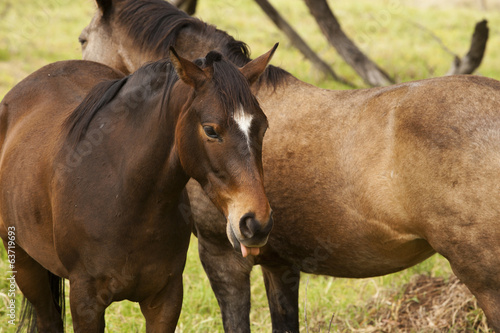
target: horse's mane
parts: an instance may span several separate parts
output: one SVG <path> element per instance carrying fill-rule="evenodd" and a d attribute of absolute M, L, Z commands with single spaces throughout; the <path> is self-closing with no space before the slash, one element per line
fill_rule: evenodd
<path fill-rule="evenodd" d="M 100 83 L 93 87 L 84 99 L 73 111 L 66 120 L 64 126 L 67 132 L 67 143 L 74 148 L 83 138 L 96 114 L 114 99 L 126 83 L 132 81 L 142 85 L 148 85 L 153 88 L 152 91 L 158 91 L 159 85 L 163 85 L 162 112 L 162 116 L 166 111 L 164 105 L 171 97 L 171 92 L 174 85 L 179 79 L 174 67 L 169 60 L 165 59 L 146 64 L 130 75 L 121 79 L 105 81 Z M 210 51 L 205 58 L 197 60 L 197 64 L 203 68 L 208 67 L 213 67 L 213 74 L 212 81 L 214 85 L 216 95 L 227 115 L 232 116 L 233 112 L 241 105 L 245 109 L 253 109 L 259 104 L 251 92 L 248 81 L 235 66 L 227 60 L 223 58 L 221 54 L 215 51 Z M 125 105 L 138 103 L 129 103 L 125 101 Z"/>
<path fill-rule="evenodd" d="M 225 32 L 196 18 L 192 17 L 168 2 L 163 0 L 125 0 L 117 15 L 117 22 L 124 27 L 136 45 L 143 51 L 149 52 L 153 51 L 157 55 L 163 57 L 167 55 L 170 47 L 175 45 L 177 37 L 182 29 L 189 28 L 192 33 L 200 34 L 204 39 L 212 41 L 223 55 L 233 63 L 240 67 L 251 61 L 249 48 L 246 43 L 236 40 Z M 265 72 L 260 76 L 259 84 L 265 83 L 275 87 L 283 83 L 290 74 L 283 69 L 269 65 Z"/>
<path fill-rule="evenodd" d="M 258 103 L 251 91 L 248 80 L 245 78 L 234 64 L 223 58 L 221 54 L 215 51 L 212 51 L 207 54 L 202 67 L 213 67 L 213 76 L 212 80 L 216 89 L 217 96 L 228 116 L 232 116 L 235 110 L 241 106 L 245 109 L 253 109 L 258 106 Z"/>
<path fill-rule="evenodd" d="M 63 127 L 67 129 L 67 140 L 73 148 L 81 140 L 89 126 L 90 122 L 98 111 L 115 97 L 123 86 L 127 81 L 128 77 L 125 78 L 100 82 L 94 86 L 81 103 L 77 106 L 66 120 Z"/>
<path fill-rule="evenodd" d="M 134 73 L 121 79 L 109 80 L 98 83 L 92 88 L 83 100 L 71 113 L 63 125 L 67 132 L 67 142 L 73 147 L 81 141 L 86 133 L 91 122 L 98 112 L 113 100 L 118 94 L 124 85 L 134 76 L 138 76 L 145 77 L 149 74 L 158 72 L 167 73 L 164 77 L 167 81 L 165 89 L 171 89 L 174 83 L 178 80 L 178 76 L 168 60 L 164 59 L 156 62 L 149 63 L 141 67 Z"/>

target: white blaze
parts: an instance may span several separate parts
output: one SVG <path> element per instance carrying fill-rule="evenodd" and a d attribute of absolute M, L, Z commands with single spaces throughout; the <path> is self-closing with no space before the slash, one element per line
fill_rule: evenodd
<path fill-rule="evenodd" d="M 246 138 L 248 145 L 250 145 L 250 139 L 249 137 L 251 124 L 253 117 L 252 115 L 245 113 L 242 106 L 240 104 L 240 106 L 234 113 L 234 119 L 235 121 L 238 125 L 240 129 L 244 134 Z"/>

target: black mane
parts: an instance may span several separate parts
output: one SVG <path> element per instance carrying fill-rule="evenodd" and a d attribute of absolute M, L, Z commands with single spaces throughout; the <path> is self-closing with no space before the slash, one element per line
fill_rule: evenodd
<path fill-rule="evenodd" d="M 240 67 L 251 61 L 249 48 L 244 42 L 235 40 L 232 36 L 221 30 L 196 18 L 190 16 L 165 0 L 125 0 L 123 5 L 117 14 L 118 23 L 124 27 L 136 45 L 144 52 L 153 52 L 160 57 L 167 57 L 170 46 L 175 46 L 177 37 L 182 29 L 189 29 L 190 33 L 195 33 L 207 40 L 211 40 L 214 44 L 219 46 L 219 51 L 233 63 Z M 274 66 L 269 66 L 261 76 L 259 82 L 269 84 L 275 87 L 283 83 L 289 73 L 282 69 Z"/>
<path fill-rule="evenodd" d="M 91 122 L 99 111 L 112 101 L 118 94 L 126 83 L 130 81 L 132 77 L 137 77 L 144 80 L 151 80 L 151 86 L 155 84 L 159 84 L 159 81 L 154 79 L 151 74 L 153 73 L 164 73 L 161 78 L 166 79 L 165 89 L 171 89 L 173 85 L 178 79 L 178 77 L 170 62 L 166 59 L 146 64 L 137 70 L 136 72 L 121 79 L 104 81 L 97 84 L 92 88 L 81 103 L 76 107 L 65 121 L 64 126 L 67 132 L 67 141 L 73 148 L 82 140 L 88 129 Z M 161 80 L 161 84 L 165 84 L 165 80 Z M 155 77 L 159 76 L 156 74 Z"/>
<path fill-rule="evenodd" d="M 73 111 L 66 120 L 63 127 L 67 130 L 67 141 L 71 147 L 75 147 L 82 139 L 88 128 L 91 121 L 99 110 L 110 102 L 116 96 L 128 79 L 126 76 L 125 78 L 100 82 L 94 86 L 84 99 Z"/>

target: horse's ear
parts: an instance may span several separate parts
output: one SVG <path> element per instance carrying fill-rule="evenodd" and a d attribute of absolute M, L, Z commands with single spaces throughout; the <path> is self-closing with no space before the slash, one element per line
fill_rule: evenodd
<path fill-rule="evenodd" d="M 271 50 L 255 59 L 250 62 L 240 69 L 243 74 L 249 81 L 250 85 L 256 82 L 260 76 L 266 68 L 272 57 L 279 44 L 280 43 L 276 43 Z"/>
<path fill-rule="evenodd" d="M 113 6 L 113 0 L 96 0 L 96 3 L 98 7 L 102 14 L 102 17 L 105 18 L 109 17 L 109 16 L 111 13 Z"/>
<path fill-rule="evenodd" d="M 170 60 L 176 71 L 180 79 L 187 84 L 195 88 L 199 88 L 208 78 L 204 71 L 192 62 L 182 57 L 177 54 L 173 47 L 170 47 Z"/>

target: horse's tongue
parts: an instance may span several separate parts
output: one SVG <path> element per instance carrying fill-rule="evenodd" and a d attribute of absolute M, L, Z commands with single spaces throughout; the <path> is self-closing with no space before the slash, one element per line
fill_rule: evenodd
<path fill-rule="evenodd" d="M 260 253 L 260 249 L 256 247 L 251 248 L 247 247 L 240 243 L 241 247 L 242 256 L 245 257 L 246 257 L 249 255 L 254 255 L 254 256 L 259 254 Z"/>

